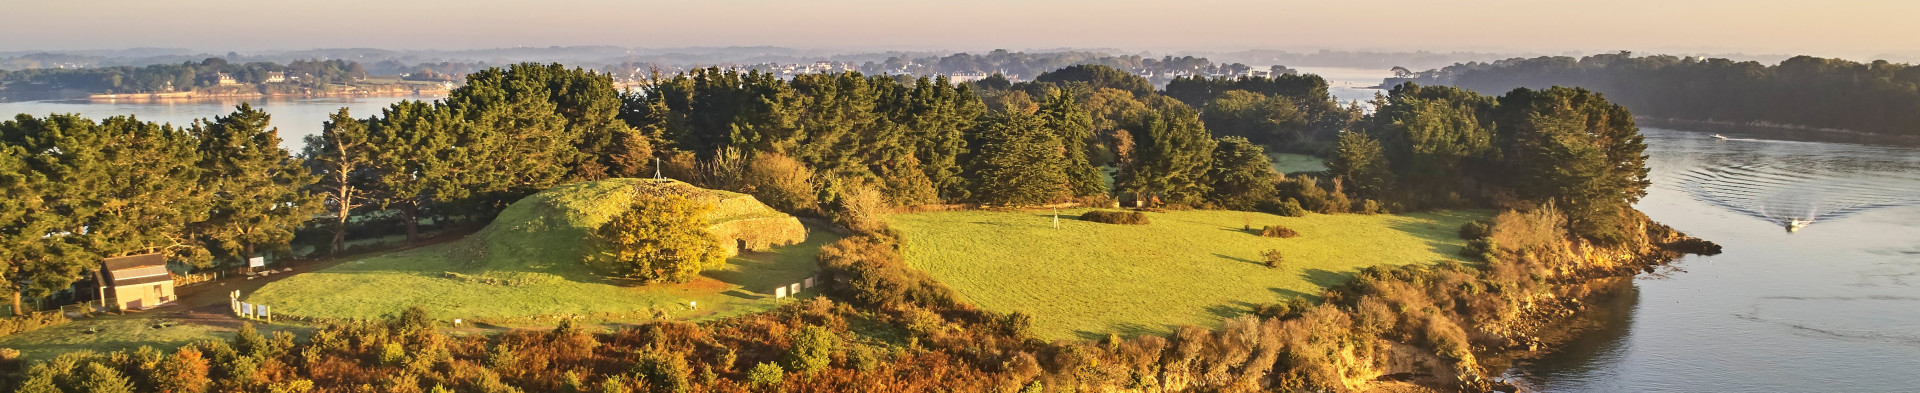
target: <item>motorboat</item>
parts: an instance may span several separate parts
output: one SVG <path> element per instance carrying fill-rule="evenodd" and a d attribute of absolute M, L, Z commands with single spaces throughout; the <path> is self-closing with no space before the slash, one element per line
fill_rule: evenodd
<path fill-rule="evenodd" d="M 1798 218 L 1791 218 L 1784 224 L 1788 232 L 1797 232 L 1798 230 L 1811 223 L 1811 221 L 1804 221 Z"/>
<path fill-rule="evenodd" d="M 1718 140 L 1728 140 L 1729 138 L 1723 135 L 1717 133 L 1712 135 L 1712 138 L 1714 138 Z"/>

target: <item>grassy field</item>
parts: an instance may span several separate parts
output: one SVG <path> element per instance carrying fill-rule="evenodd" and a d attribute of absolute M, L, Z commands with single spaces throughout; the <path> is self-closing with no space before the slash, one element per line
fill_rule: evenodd
<path fill-rule="evenodd" d="M 208 340 L 230 340 L 236 328 L 232 326 L 214 326 L 186 322 L 169 318 L 145 318 L 140 315 L 95 317 L 71 322 L 65 324 L 10 336 L 0 339 L 0 347 L 20 350 L 24 360 L 46 360 L 65 353 L 81 351 L 108 352 L 119 350 L 130 350 L 146 345 L 166 352 L 193 342 Z M 308 328 L 284 325 L 255 325 L 264 336 L 276 331 L 286 331 L 297 334 L 304 334 Z"/>
<path fill-rule="evenodd" d="M 1455 258 L 1463 243 L 1456 231 L 1465 222 L 1486 217 L 1486 212 L 1461 211 L 1395 215 L 1317 215 L 1295 218 L 1234 211 L 1192 211 L 1147 213 L 1152 223 L 1144 226 L 1100 224 L 1073 219 L 1086 210 L 1062 210 L 1059 230 L 1051 227 L 1052 212 L 934 212 L 894 215 L 889 219 L 904 236 L 903 245 L 908 262 L 957 290 L 966 300 L 992 310 L 1029 312 L 1034 318 L 1035 332 L 1047 339 L 1097 338 L 1113 332 L 1125 335 L 1165 333 L 1182 324 L 1214 326 L 1224 318 L 1243 314 L 1254 304 L 1281 302 L 1294 297 L 1315 296 L 1328 286 L 1344 282 L 1359 268 L 1384 264 L 1432 263 Z M 1301 232 L 1301 237 L 1286 239 L 1261 237 L 1242 228 L 1283 225 Z M 1263 267 L 1261 251 L 1279 248 L 1287 257 L 1281 269 Z"/>
<path fill-rule="evenodd" d="M 1314 172 L 1325 171 L 1327 168 L 1325 161 L 1318 157 L 1308 155 L 1287 153 L 1269 153 L 1273 168 L 1283 174 L 1306 172 Z"/>
<path fill-rule="evenodd" d="M 665 312 L 677 319 L 705 319 L 761 311 L 778 304 L 767 292 L 776 285 L 796 282 L 818 270 L 813 255 L 820 246 L 839 238 L 825 230 L 811 230 L 806 242 L 732 257 L 725 266 L 706 270 L 698 280 L 685 284 L 644 286 L 604 279 L 591 273 L 582 263 L 588 231 L 625 208 L 631 185 L 615 180 L 561 186 L 513 204 L 485 229 L 458 241 L 348 261 L 324 270 L 304 273 L 266 286 L 246 296 L 246 301 L 269 305 L 279 314 L 326 319 L 378 318 L 397 314 L 408 306 L 420 305 L 440 319 L 463 319 L 507 326 L 544 326 L 562 317 L 604 321 L 646 320 L 655 312 Z M 698 302 L 699 309 L 688 308 L 688 302 Z"/>

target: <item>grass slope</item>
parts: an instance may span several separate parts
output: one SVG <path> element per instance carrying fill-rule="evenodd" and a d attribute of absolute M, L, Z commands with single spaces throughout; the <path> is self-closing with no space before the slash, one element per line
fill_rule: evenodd
<path fill-rule="evenodd" d="M 1485 212 L 1463 211 L 1394 215 L 1318 215 L 1296 218 L 1235 211 L 1192 211 L 1147 213 L 1152 223 L 1144 226 L 1101 224 L 1074 219 L 1086 210 L 1062 210 L 1059 230 L 1051 227 L 1052 212 L 929 212 L 891 216 L 892 226 L 902 232 L 904 250 L 909 263 L 956 289 L 967 301 L 998 311 L 1023 311 L 1033 316 L 1035 332 L 1046 339 L 1100 338 L 1109 333 L 1133 334 L 1164 333 L 1183 323 L 1215 327 L 1220 320 L 1245 313 L 1252 304 L 1280 302 L 1294 297 L 1317 296 L 1325 287 L 1346 281 L 1359 268 L 1384 264 L 1433 263 L 1456 257 L 1464 242 L 1456 234 L 1460 224 L 1485 217 Z M 1241 228 L 1280 224 L 1298 230 L 1303 236 L 1290 239 L 1266 238 Z M 1279 248 L 1287 257 L 1282 269 L 1263 267 L 1260 251 Z"/>
<path fill-rule="evenodd" d="M 577 317 L 607 321 L 645 319 L 655 309 L 669 312 L 675 318 L 702 319 L 766 310 L 776 305 L 765 292 L 776 285 L 795 282 L 818 270 L 812 257 L 818 247 L 839 238 L 825 231 L 813 231 L 804 243 L 737 255 L 721 268 L 709 268 L 701 277 L 688 284 L 641 286 L 603 279 L 591 273 L 580 261 L 588 251 L 588 232 L 626 208 L 635 178 L 563 185 L 516 202 L 484 229 L 458 241 L 359 259 L 272 283 L 246 296 L 248 301 L 272 306 L 277 314 L 329 319 L 373 318 L 394 315 L 409 306 L 419 305 L 443 319 L 459 318 L 508 325 L 547 325 L 557 317 Z M 697 311 L 685 306 L 690 300 L 700 303 Z"/>

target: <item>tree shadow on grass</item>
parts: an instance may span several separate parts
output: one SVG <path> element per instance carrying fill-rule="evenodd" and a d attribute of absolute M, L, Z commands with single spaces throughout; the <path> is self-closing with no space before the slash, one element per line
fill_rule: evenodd
<path fill-rule="evenodd" d="M 1275 287 L 1277 288 L 1269 288 L 1269 290 L 1275 293 L 1279 298 L 1278 300 L 1282 302 L 1292 299 L 1297 298 L 1312 300 L 1317 300 L 1321 297 L 1319 295 L 1311 294 L 1290 289 Z"/>
<path fill-rule="evenodd" d="M 1265 266 L 1265 262 L 1244 258 L 1236 257 L 1228 255 L 1217 253 L 1213 253 L 1214 256 L 1234 261 L 1252 264 L 1259 266 Z"/>
<path fill-rule="evenodd" d="M 1308 269 L 1302 273 L 1302 278 L 1310 283 L 1323 288 L 1344 284 L 1352 279 L 1352 273 L 1347 273 L 1337 272 L 1321 269 Z"/>
<path fill-rule="evenodd" d="M 1456 211 L 1455 212 L 1427 213 L 1428 216 L 1403 216 L 1410 220 L 1392 222 L 1391 229 L 1411 235 L 1426 243 L 1429 251 L 1450 257 L 1458 256 L 1463 248 L 1464 240 L 1460 238 L 1457 225 L 1451 226 L 1446 223 L 1430 216 L 1445 216 L 1466 218 L 1473 213 Z"/>

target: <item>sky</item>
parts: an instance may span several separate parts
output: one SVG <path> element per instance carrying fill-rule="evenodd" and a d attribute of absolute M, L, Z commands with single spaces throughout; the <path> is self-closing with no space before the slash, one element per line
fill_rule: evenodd
<path fill-rule="evenodd" d="M 913 1 L 897 0 L 681 0 L 668 2 L 604 0 L 337 0 L 315 1 L 203 0 L 0 0 L 0 51 L 110 49 L 153 47 L 224 51 L 360 47 L 395 49 L 474 49 L 527 46 L 611 45 L 624 47 L 765 46 L 841 50 L 956 50 L 1074 48 L 1111 48 L 1147 51 L 1225 51 L 1246 49 L 1525 52 L 1586 52 L 1802 54 L 1859 59 L 1890 54 L 1920 57 L 1920 0 L 1275 0 L 1265 1 L 1027 0 Z"/>

